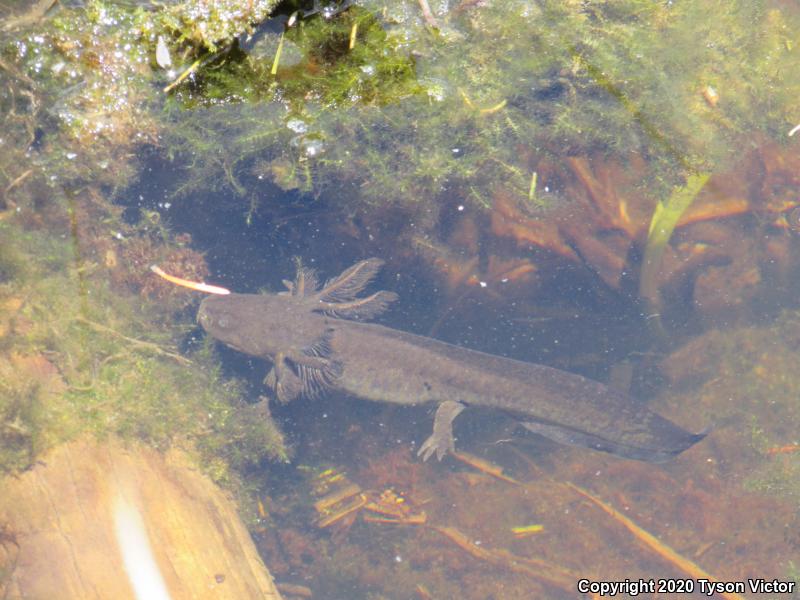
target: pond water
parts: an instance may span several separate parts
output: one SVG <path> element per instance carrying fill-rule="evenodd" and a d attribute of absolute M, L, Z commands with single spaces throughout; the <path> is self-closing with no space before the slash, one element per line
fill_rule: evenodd
<path fill-rule="evenodd" d="M 800 260 L 797 226 L 800 177 L 798 6 L 792 2 L 686 0 L 681 2 L 366 0 L 331 4 L 194 2 L 159 4 L 96 1 L 3 6 L 0 33 L 0 475 L 15 478 L 62 445 L 86 435 L 186 450 L 210 479 L 233 495 L 260 555 L 287 598 L 441 599 L 666 597 L 786 598 L 800 578 L 800 377 Z M 282 306 L 312 306 L 276 317 L 274 304 L 231 314 L 245 322 L 235 342 L 195 315 L 205 294 L 168 284 L 149 270 L 154 263 L 173 276 L 219 285 L 239 294 L 277 294 Z M 423 462 L 417 454 L 433 427 L 438 402 L 467 402 L 454 424 L 456 453 Z M 619 445 L 634 440 L 675 455 L 657 463 L 626 458 Z M 373 277 L 333 279 L 354 264 L 375 257 Z M 381 311 L 358 301 L 381 289 L 398 296 Z M 556 427 L 545 438 L 519 426 L 526 419 Z M 682 430 L 709 433 L 695 444 L 674 441 Z M 14 568 L 0 562 L 0 591 L 8 591 Z M 19 538 L 0 521 L 0 546 Z M 511 360 L 554 367 L 548 376 Z M 655 412 L 681 429 L 648 421 Z M 501 397 L 524 404 L 497 410 Z M 312 269 L 323 292 L 308 283 Z"/>

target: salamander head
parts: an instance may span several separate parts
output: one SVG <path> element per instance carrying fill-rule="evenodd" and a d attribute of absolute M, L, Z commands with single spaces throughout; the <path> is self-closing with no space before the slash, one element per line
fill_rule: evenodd
<path fill-rule="evenodd" d="M 197 321 L 210 336 L 240 351 L 247 352 L 246 345 L 246 336 L 243 336 L 242 323 L 245 319 L 241 309 L 243 303 L 237 298 L 238 294 L 229 296 L 209 296 L 202 301 L 198 310 Z"/>
<path fill-rule="evenodd" d="M 312 313 L 308 303 L 288 295 L 264 294 L 232 294 L 206 297 L 201 303 L 198 312 L 197 321 L 209 335 L 232 348 L 249 355 L 267 358 L 272 357 L 277 353 L 292 348 L 301 348 L 312 345 L 321 334 L 320 327 L 325 326 L 319 322 L 323 317 Z"/>
<path fill-rule="evenodd" d="M 271 321 L 276 312 L 273 301 L 276 297 L 271 295 L 232 294 L 224 296 L 209 296 L 202 301 L 198 310 L 197 321 L 209 335 L 223 343 L 241 352 L 256 356 L 272 355 L 270 340 L 272 336 L 266 334 L 277 331 Z M 280 334 L 280 328 L 276 333 Z"/>

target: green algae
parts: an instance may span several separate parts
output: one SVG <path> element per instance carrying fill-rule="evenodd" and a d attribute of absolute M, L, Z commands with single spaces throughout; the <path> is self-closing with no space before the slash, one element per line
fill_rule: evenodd
<path fill-rule="evenodd" d="M 0 223 L 0 237 L 23 257 L 27 270 L 0 284 L 4 326 L 0 338 L 0 462 L 0 473 L 25 469 L 50 447 L 88 432 L 100 438 L 110 435 L 139 440 L 161 450 L 177 443 L 191 452 L 217 482 L 233 485 L 245 469 L 266 460 L 286 460 L 286 452 L 281 434 L 266 413 L 255 420 L 239 385 L 222 377 L 209 344 L 185 357 L 172 348 L 174 331 L 153 325 L 166 317 L 157 305 L 142 304 L 140 297 L 112 290 L 107 282 L 88 271 L 81 280 L 73 264 L 74 254 L 66 240 L 40 232 L 25 232 L 13 225 Z"/>
<path fill-rule="evenodd" d="M 233 59 L 201 75 L 200 87 L 177 95 L 184 107 L 206 106 L 201 112 L 173 111 L 168 145 L 176 155 L 192 156 L 192 177 L 179 190 L 185 194 L 220 182 L 249 200 L 258 184 L 249 173 L 254 162 L 290 164 L 289 172 L 311 174 L 292 186 L 313 190 L 358 189 L 347 198 L 349 210 L 398 206 L 417 214 L 436 210 L 443 195 L 485 199 L 476 206 L 491 206 L 492 191 L 500 186 L 522 199 L 528 197 L 531 173 L 541 160 L 601 152 L 624 163 L 630 153 L 647 155 L 651 165 L 645 184 L 651 197 L 663 197 L 690 173 L 723 169 L 739 151 L 741 134 L 780 137 L 797 117 L 792 98 L 800 89 L 798 78 L 790 74 L 796 51 L 789 34 L 796 26 L 797 14 L 747 2 L 726 3 L 712 14 L 694 3 L 655 4 L 648 2 L 516 2 L 473 6 L 440 14 L 438 32 L 427 27 L 415 2 L 387 3 L 375 1 L 354 7 L 332 19 L 302 21 L 284 34 L 296 57 L 271 74 L 279 33 L 274 33 L 266 51 Z M 702 94 L 709 85 L 720 91 L 720 104 L 710 107 Z M 224 162 L 201 142 L 213 138 L 226 151 Z M 353 50 L 347 46 L 354 23 L 360 25 Z"/>
<path fill-rule="evenodd" d="M 304 18 L 283 33 L 284 50 L 272 74 L 283 21 L 256 32 L 271 4 L 258 1 L 245 5 L 200 3 L 147 8 L 93 0 L 81 8 L 57 7 L 43 19 L 2 34 L 0 107 L 4 151 L 0 153 L 0 210 L 17 208 L 31 220 L 69 191 L 92 185 L 119 193 L 138 173 L 137 151 L 153 145 L 185 172 L 171 192 L 213 216 L 218 196 L 201 205 L 192 193 L 229 190 L 248 216 L 259 203 L 270 203 L 274 187 L 336 197 L 332 204 L 346 214 L 360 213 L 378 221 L 388 208 L 410 214 L 418 230 L 434 230 L 441 205 L 453 199 L 490 212 L 498 188 L 516 197 L 534 214 L 567 200 L 545 191 L 549 183 L 539 165 L 573 156 L 603 155 L 624 164 L 632 154 L 647 157 L 649 167 L 639 191 L 653 205 L 692 173 L 720 171 L 753 139 L 779 139 L 800 120 L 796 100 L 800 87 L 795 36 L 800 19 L 793 9 L 765 2 L 722 2 L 568 1 L 432 4 L 439 26 L 427 25 L 416 1 L 364 1 L 330 19 Z M 59 416 L 48 416 L 40 387 L 19 387 L 19 401 L 7 410 L 18 452 L 3 464 L 22 466 L 55 440 L 86 429 L 136 435 L 160 447 L 177 439 L 165 423 L 174 419 L 193 441 L 221 451 L 225 436 L 202 437 L 185 416 L 212 399 L 199 388 L 188 386 L 200 405 L 173 398 L 177 415 L 152 405 L 140 414 L 138 390 L 155 391 L 143 382 L 160 378 L 174 386 L 187 367 L 129 343 L 131 339 L 157 343 L 152 331 L 100 309 L 93 300 L 113 296 L 76 260 L 64 261 L 71 248 L 43 235 L 34 243 L 0 241 L 0 285 L 15 285 L 50 265 L 33 293 L 36 318 L 55 319 L 49 338 L 42 329 L 25 343 L 3 336 L 2 347 L 33 354 L 43 350 L 79 366 L 65 375 L 68 392 L 59 395 Z M 242 428 L 232 437 L 245 440 L 259 437 L 219 406 L 213 424 L 200 417 L 196 427 Z M 109 417 L 100 396 L 115 376 L 123 381 L 117 417 Z M 156 66 L 157 39 L 164 38 L 175 72 Z M 201 67 L 168 95 L 162 89 L 196 61 Z M 69 345 L 82 338 L 102 353 L 100 369 L 88 350 Z M 76 317 L 107 325 L 126 338 L 106 334 Z M 200 382 L 226 389 L 210 367 Z M 702 95 L 709 85 L 720 92 L 714 107 Z M 246 463 L 253 456 L 233 450 L 234 462 Z M 531 200 L 531 176 L 539 172 L 535 202 Z M 139 324 L 146 318 L 129 307 L 128 317 Z M 73 299 L 64 306 L 44 296 Z M 235 389 L 220 394 L 234 404 Z M 404 231 L 393 232 L 402 245 Z"/>
<path fill-rule="evenodd" d="M 265 181 L 311 193 L 345 191 L 339 207 L 349 213 L 397 207 L 432 225 L 443 200 L 460 197 L 481 210 L 491 209 L 496 189 L 512 194 L 535 213 L 563 202 L 556 193 L 540 203 L 527 202 L 532 175 L 543 161 L 553 164 L 567 156 L 600 154 L 624 164 L 632 154 L 646 156 L 650 165 L 641 184 L 643 195 L 659 199 L 693 172 L 714 172 L 726 167 L 748 137 L 780 138 L 799 118 L 794 100 L 800 91 L 793 38 L 800 18 L 794 11 L 765 2 L 719 2 L 716 11 L 696 2 L 656 3 L 639 1 L 463 3 L 454 7 L 432 3 L 438 27 L 428 26 L 417 2 L 362 1 L 330 17 L 301 18 L 282 34 L 285 20 L 266 21 L 275 3 L 265 0 L 246 3 L 193 1 L 146 7 L 93 0 L 80 9 L 60 6 L 41 20 L 3 35 L 3 76 L 32 89 L 6 103 L 26 102 L 37 127 L 26 129 L 46 151 L 35 157 L 39 170 L 70 181 L 103 181 L 120 190 L 138 170 L 135 150 L 155 144 L 188 173 L 172 190 L 178 196 L 223 189 L 240 197 L 248 215 L 265 192 Z M 193 63 L 200 67 L 172 90 L 170 103 L 162 90 Z M 173 64 L 167 69 L 155 64 L 159 39 Z M 719 103 L 711 107 L 702 94 L 711 87 L 718 91 Z M 20 174 L 1 170 L 7 183 Z M 283 40 L 283 55 L 275 62 L 279 40 Z"/>
<path fill-rule="evenodd" d="M 251 0 L 244 2 L 237 0 L 217 0 L 213 2 L 198 0 L 188 0 L 158 12 L 158 27 L 162 30 L 171 30 L 179 42 L 185 40 L 191 42 L 193 46 L 215 51 L 232 43 L 235 38 L 251 29 L 251 26 L 264 20 L 278 4 L 277 0 Z"/>
<path fill-rule="evenodd" d="M 127 186 L 139 167 L 135 152 L 158 138 L 157 116 L 166 97 L 159 87 L 172 76 L 155 65 L 155 50 L 159 37 L 167 39 L 177 67 L 215 49 L 217 44 L 228 45 L 273 6 L 267 2 L 250 3 L 255 14 L 217 4 L 209 14 L 202 2 L 189 2 L 162 8 L 92 1 L 80 7 L 57 6 L 42 17 L 9 21 L 16 25 L 0 33 L 0 116 L 3 130 L 0 157 L 0 395 L 0 473 L 26 469 L 49 448 L 85 433 L 140 440 L 160 450 L 174 444 L 187 448 L 214 480 L 241 490 L 243 471 L 265 460 L 286 460 L 287 452 L 282 436 L 267 413 L 244 403 L 242 386 L 221 376 L 216 358 L 208 345 L 184 357 L 173 346 L 190 324 L 169 327 L 183 303 L 166 293 L 146 302 L 136 293 L 148 265 L 117 265 L 122 258 L 145 259 L 174 252 L 176 243 L 163 223 L 145 220 L 135 229 L 124 223 L 107 198 Z"/>
<path fill-rule="evenodd" d="M 25 162 L 0 160 L 0 184 L 9 184 L 23 172 L 22 165 L 34 168 L 34 175 L 52 184 L 80 185 L 87 182 L 104 183 L 117 190 L 126 187 L 139 169 L 136 152 L 159 141 L 159 115 L 166 97 L 161 88 L 196 59 L 230 46 L 255 23 L 264 19 L 276 4 L 275 0 L 254 0 L 250 3 L 192 0 L 163 6 L 91 0 L 79 6 L 56 6 L 36 18 L 9 18 L 9 23 L 19 22 L 0 31 L 0 103 L 6 131 L 1 143 L 8 148 L 33 149 Z M 155 54 L 160 39 L 172 60 L 172 68 L 160 68 Z"/>

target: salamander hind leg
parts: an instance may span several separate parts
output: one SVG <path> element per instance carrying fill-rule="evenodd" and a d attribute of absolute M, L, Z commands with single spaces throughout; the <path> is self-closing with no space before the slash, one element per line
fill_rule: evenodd
<path fill-rule="evenodd" d="M 452 423 L 455 418 L 466 406 L 459 402 L 448 400 L 440 404 L 437 409 L 434 419 L 433 434 L 425 440 L 418 452 L 418 456 L 421 456 L 423 461 L 427 461 L 431 455 L 436 454 L 438 460 L 442 459 L 447 452 L 455 453 L 455 445 L 452 428 Z"/>

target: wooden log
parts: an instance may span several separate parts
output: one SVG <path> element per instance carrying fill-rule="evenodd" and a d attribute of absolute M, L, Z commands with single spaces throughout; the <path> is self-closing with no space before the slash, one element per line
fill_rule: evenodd
<path fill-rule="evenodd" d="M 124 444 L 117 440 L 96 441 L 83 439 L 55 448 L 26 473 L 0 481 L 0 598 L 119 599 L 257 599 L 281 600 L 277 590 L 231 500 L 178 450 L 163 454 L 142 445 Z"/>

